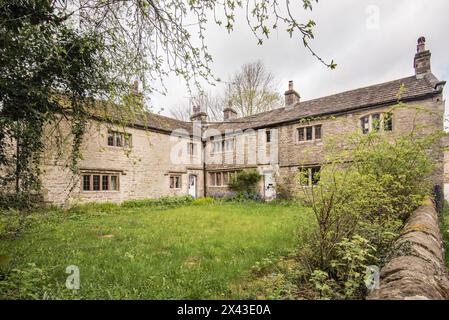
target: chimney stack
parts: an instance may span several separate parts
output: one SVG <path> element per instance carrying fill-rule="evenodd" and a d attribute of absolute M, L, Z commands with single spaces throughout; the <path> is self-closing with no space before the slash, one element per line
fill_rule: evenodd
<path fill-rule="evenodd" d="M 285 108 L 286 110 L 290 110 L 294 108 L 294 106 L 300 102 L 300 95 L 294 90 L 293 81 L 289 81 L 288 88 L 288 89 L 285 93 Z"/>
<path fill-rule="evenodd" d="M 233 107 L 231 101 L 229 101 L 228 106 L 225 108 L 223 110 L 224 121 L 231 121 L 237 118 L 237 113 Z"/>
<path fill-rule="evenodd" d="M 193 108 L 193 113 L 191 117 L 190 116 L 191 121 L 198 121 L 205 122 L 207 119 L 207 113 L 201 110 L 201 107 L 198 105 L 194 105 Z"/>
<path fill-rule="evenodd" d="M 415 73 L 417 78 L 420 79 L 424 77 L 427 74 L 431 72 L 431 54 L 429 50 L 426 50 L 425 43 L 426 45 L 426 41 L 425 37 L 420 37 L 418 40 L 417 49 L 417 53 L 415 54 L 414 63 Z"/>

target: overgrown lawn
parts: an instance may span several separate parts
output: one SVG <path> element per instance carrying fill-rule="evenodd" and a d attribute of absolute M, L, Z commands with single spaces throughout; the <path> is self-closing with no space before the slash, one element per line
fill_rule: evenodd
<path fill-rule="evenodd" d="M 300 244 L 297 235 L 298 231 L 311 227 L 312 216 L 307 209 L 294 205 L 275 205 L 255 203 L 226 203 L 207 205 L 188 205 L 172 209 L 140 208 L 128 208 L 104 205 L 86 206 L 73 211 L 49 210 L 32 214 L 28 219 L 31 223 L 24 233 L 15 238 L 0 240 L 0 254 L 3 258 L 0 276 L 0 286 L 3 298 L 110 299 L 238 299 L 243 297 L 234 288 L 251 278 L 253 267 L 268 257 L 276 258 L 287 254 Z M 66 267 L 70 265 L 78 266 L 80 271 L 80 289 L 75 292 L 65 288 Z"/>

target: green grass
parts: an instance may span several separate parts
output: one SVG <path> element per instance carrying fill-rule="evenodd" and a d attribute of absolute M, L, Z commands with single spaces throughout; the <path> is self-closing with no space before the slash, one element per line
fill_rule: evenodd
<path fill-rule="evenodd" d="M 443 217 L 442 221 L 441 230 L 445 248 L 445 259 L 447 268 L 449 269 L 449 204 L 446 200 L 444 205 L 443 212 Z"/>
<path fill-rule="evenodd" d="M 240 299 L 240 294 L 232 288 L 246 282 L 251 276 L 251 267 L 268 256 L 280 257 L 287 254 L 299 244 L 296 235 L 300 228 L 308 228 L 311 224 L 311 213 L 303 207 L 272 205 L 254 203 L 238 204 L 225 203 L 216 205 L 190 205 L 163 210 L 152 208 L 128 208 L 113 206 L 86 206 L 67 212 L 55 210 L 33 214 L 29 219 L 33 221 L 25 233 L 14 239 L 0 241 L 0 254 L 13 259 L 0 269 L 0 297 L 3 290 L 3 298 L 20 298 L 141 299 Z M 65 288 L 65 268 L 71 264 L 80 268 L 80 290 L 73 292 Z M 4 284 L 1 290 L 2 274 Z"/>

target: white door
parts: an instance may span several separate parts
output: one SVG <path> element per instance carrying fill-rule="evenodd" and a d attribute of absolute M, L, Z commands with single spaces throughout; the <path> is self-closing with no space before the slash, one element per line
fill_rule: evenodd
<path fill-rule="evenodd" d="M 189 175 L 189 187 L 188 189 L 189 195 L 196 199 L 197 196 L 197 176 L 195 175 Z"/>
<path fill-rule="evenodd" d="M 270 201 L 274 199 L 276 196 L 275 185 L 274 176 L 273 172 L 264 172 L 264 196 L 266 201 Z"/>

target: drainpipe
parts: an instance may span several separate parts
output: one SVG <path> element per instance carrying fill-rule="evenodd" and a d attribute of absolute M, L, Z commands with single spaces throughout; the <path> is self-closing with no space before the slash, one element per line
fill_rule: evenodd
<path fill-rule="evenodd" d="M 202 141 L 203 149 L 202 155 L 203 173 L 203 194 L 205 198 L 207 195 L 207 184 L 206 167 L 205 157 L 206 151 L 206 141 Z"/>

